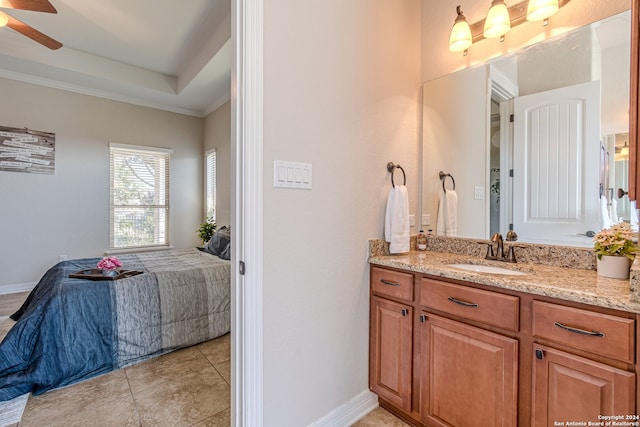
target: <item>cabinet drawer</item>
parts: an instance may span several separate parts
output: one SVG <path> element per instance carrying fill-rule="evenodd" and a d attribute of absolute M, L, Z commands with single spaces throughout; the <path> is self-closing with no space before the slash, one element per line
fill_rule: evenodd
<path fill-rule="evenodd" d="M 460 285 L 423 278 L 421 284 L 420 302 L 422 306 L 501 328 L 518 332 L 519 326 L 519 301 L 518 297 L 472 288 Z"/>
<path fill-rule="evenodd" d="M 372 292 L 383 295 L 385 295 L 409 301 L 413 301 L 413 275 L 411 274 L 394 271 L 376 267 L 372 267 L 371 272 L 371 286 Z"/>
<path fill-rule="evenodd" d="M 634 320 L 555 304 L 538 301 L 533 301 L 533 333 L 534 337 L 546 339 L 571 347 L 630 363 L 634 363 Z"/>

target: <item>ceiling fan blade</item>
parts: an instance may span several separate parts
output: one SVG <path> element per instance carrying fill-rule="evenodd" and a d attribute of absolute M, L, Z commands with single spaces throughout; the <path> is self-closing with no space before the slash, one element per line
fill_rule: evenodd
<path fill-rule="evenodd" d="M 7 26 L 24 35 L 41 44 L 50 49 L 54 50 L 59 49 L 63 44 L 42 33 L 30 26 L 8 15 L 9 19 Z"/>
<path fill-rule="evenodd" d="M 50 13 L 57 13 L 57 11 L 53 5 L 47 0 L 0 0 L 0 8 L 15 9 L 43 12 Z"/>

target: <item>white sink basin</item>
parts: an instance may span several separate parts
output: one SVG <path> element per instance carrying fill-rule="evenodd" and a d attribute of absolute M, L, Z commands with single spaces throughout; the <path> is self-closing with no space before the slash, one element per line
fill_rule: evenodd
<path fill-rule="evenodd" d="M 527 273 L 515 270 L 492 266 L 469 264 L 448 264 L 449 267 L 453 267 L 459 269 L 476 272 L 482 273 L 486 273 L 506 275 L 527 275 Z"/>

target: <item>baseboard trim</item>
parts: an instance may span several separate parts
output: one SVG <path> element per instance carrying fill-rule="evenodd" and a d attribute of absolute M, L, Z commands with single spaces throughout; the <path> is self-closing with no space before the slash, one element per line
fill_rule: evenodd
<path fill-rule="evenodd" d="M 309 427 L 347 427 L 351 425 L 362 418 L 378 406 L 378 396 L 370 391 L 365 390 L 350 400 L 308 426 Z"/>
<path fill-rule="evenodd" d="M 31 282 L 29 283 L 18 284 L 8 285 L 0 285 L 0 295 L 12 294 L 13 293 L 28 292 L 32 290 L 37 284 L 37 282 Z"/>

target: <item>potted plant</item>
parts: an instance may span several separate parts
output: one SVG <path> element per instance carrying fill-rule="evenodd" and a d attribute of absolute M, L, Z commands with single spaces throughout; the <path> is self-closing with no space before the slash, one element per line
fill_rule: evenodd
<path fill-rule="evenodd" d="M 612 278 L 624 279 L 628 279 L 631 264 L 637 251 L 637 247 L 633 240 L 634 235 L 629 224 L 624 222 L 614 224 L 612 227 L 600 231 L 594 237 L 594 247 L 597 257 L 597 270 L 599 275 Z"/>
<path fill-rule="evenodd" d="M 207 217 L 205 222 L 202 223 L 197 231 L 198 235 L 205 245 L 209 240 L 210 240 L 214 233 L 216 229 L 216 224 L 212 217 Z"/>

